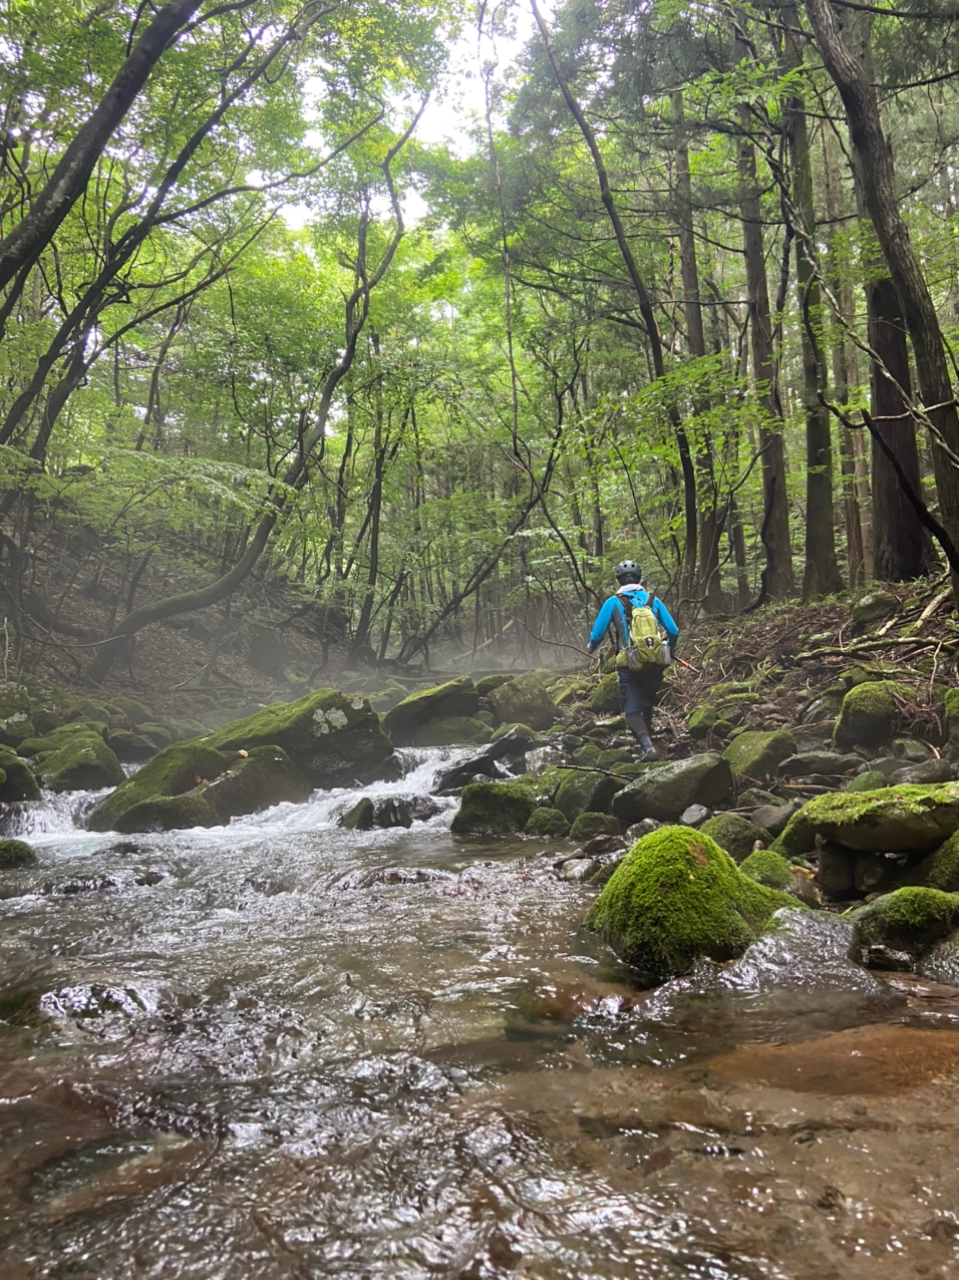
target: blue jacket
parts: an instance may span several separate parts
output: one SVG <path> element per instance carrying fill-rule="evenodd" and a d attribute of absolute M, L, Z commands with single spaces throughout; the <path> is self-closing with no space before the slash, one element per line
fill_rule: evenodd
<path fill-rule="evenodd" d="M 587 648 L 591 652 L 600 646 L 609 628 L 613 626 L 618 650 L 628 646 L 625 611 L 618 596 L 629 594 L 635 607 L 643 607 L 650 599 L 650 593 L 638 585 L 629 585 L 616 595 L 607 599 L 600 610 L 590 636 Z M 675 647 L 679 634 L 679 629 L 667 609 L 658 598 L 652 596 L 652 612 L 667 634 L 671 648 Z"/>

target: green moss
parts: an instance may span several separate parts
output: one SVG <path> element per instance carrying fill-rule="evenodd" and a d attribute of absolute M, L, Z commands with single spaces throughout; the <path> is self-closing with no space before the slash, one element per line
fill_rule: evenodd
<path fill-rule="evenodd" d="M 618 676 L 614 673 L 601 677 L 594 691 L 590 701 L 590 709 L 597 714 L 614 714 L 621 708 L 621 702 Z"/>
<path fill-rule="evenodd" d="M 230 767 L 203 787 L 204 798 L 213 809 L 222 823 L 232 818 L 255 812 L 283 802 L 303 803 L 313 791 L 310 783 L 282 749 L 273 745 L 256 748 L 235 760 Z"/>
<path fill-rule="evenodd" d="M 36 865 L 38 860 L 35 852 L 31 846 L 25 842 L 14 839 L 0 839 L 0 870 L 13 869 Z"/>
<path fill-rule="evenodd" d="M 515 732 L 516 736 L 524 738 L 531 743 L 540 741 L 540 735 L 527 725 L 516 722 L 501 725 L 492 732 L 490 740 L 495 742 L 508 733 Z"/>
<path fill-rule="evenodd" d="M 585 767 L 597 764 L 603 753 L 601 748 L 597 743 L 589 742 L 573 753 L 573 761 L 578 765 Z"/>
<path fill-rule="evenodd" d="M 127 809 L 118 818 L 113 829 L 125 834 L 187 829 L 195 827 L 212 827 L 220 824 L 219 818 L 200 790 L 194 790 L 185 794 L 146 800 Z"/>
<path fill-rule="evenodd" d="M 561 811 L 550 807 L 541 806 L 534 809 L 524 829 L 525 834 L 540 837 L 562 837 L 567 835 L 569 831 L 569 823 Z"/>
<path fill-rule="evenodd" d="M 510 674 L 503 673 L 501 674 L 494 674 L 483 677 L 475 683 L 476 694 L 480 697 L 488 697 L 492 691 L 507 683 L 513 678 Z"/>
<path fill-rule="evenodd" d="M 959 830 L 926 857 L 903 873 L 900 879 L 909 885 L 932 888 L 949 893 L 959 892 Z"/>
<path fill-rule="evenodd" d="M 469 783 L 463 790 L 459 807 L 451 825 L 451 831 L 455 834 L 505 834 L 523 831 L 535 807 L 530 788 L 517 782 L 499 783 Z"/>
<path fill-rule="evenodd" d="M 88 828 L 96 831 L 121 830 L 119 823 L 123 814 L 148 803 L 182 795 L 192 790 L 202 781 L 211 781 L 227 769 L 229 762 L 226 757 L 202 741 L 193 741 L 171 745 L 159 753 L 95 807 L 87 819 Z M 129 830 L 150 829 L 133 827 Z"/>
<path fill-rule="evenodd" d="M 873 681 L 855 686 L 845 694 L 835 732 L 836 743 L 841 746 L 861 745 L 872 748 L 887 740 L 893 732 L 899 716 L 898 699 L 915 700 L 915 695 L 907 687 L 891 681 Z"/>
<path fill-rule="evenodd" d="M 879 945 L 919 955 L 953 932 L 959 922 L 959 894 L 947 893 L 931 888 L 905 887 L 883 896 L 858 911 L 854 919 L 853 951 Z"/>
<path fill-rule="evenodd" d="M 779 854 L 767 849 L 753 851 L 740 865 L 740 871 L 758 883 L 774 889 L 788 890 L 796 881 L 788 861 Z"/>
<path fill-rule="evenodd" d="M 413 734 L 430 720 L 473 715 L 479 708 L 479 694 L 470 677 L 464 676 L 437 686 L 418 691 L 406 697 L 387 712 L 384 725 L 395 745 L 410 745 Z"/>
<path fill-rule="evenodd" d="M 713 707 L 707 704 L 694 709 L 686 718 L 686 727 L 691 737 L 698 740 L 706 737 L 713 728 L 718 718 L 717 710 Z"/>
<path fill-rule="evenodd" d="M 372 829 L 374 823 L 375 809 L 372 800 L 368 797 L 362 797 L 355 805 L 339 818 L 338 825 L 346 829 L 364 831 Z"/>
<path fill-rule="evenodd" d="M 111 699 L 113 705 L 136 727 L 146 722 L 155 722 L 155 715 L 151 709 L 138 700 L 124 695 L 118 695 Z"/>
<path fill-rule="evenodd" d="M 888 781 L 884 774 L 876 770 L 868 770 L 860 774 L 855 775 L 845 786 L 846 793 L 856 793 L 880 790 L 888 787 Z"/>
<path fill-rule="evenodd" d="M 612 798 L 623 786 L 622 780 L 604 773 L 581 770 L 567 770 L 555 794 L 555 807 L 561 810 L 571 823 L 583 812 L 607 812 Z"/>
<path fill-rule="evenodd" d="M 570 838 L 576 841 L 586 842 L 598 835 L 621 835 L 623 828 L 618 819 L 607 813 L 584 812 L 576 818 L 570 830 Z"/>
<path fill-rule="evenodd" d="M 489 740 L 490 728 L 485 722 L 474 717 L 461 716 L 432 719 L 412 731 L 412 744 L 419 747 L 466 745 L 483 743 Z"/>
<path fill-rule="evenodd" d="M 56 792 L 75 790 L 94 790 L 121 784 L 125 776 L 118 759 L 99 734 L 89 729 L 72 735 L 55 750 L 37 753 L 35 768 L 38 777 L 44 786 Z"/>
<path fill-rule="evenodd" d="M 742 863 L 751 853 L 757 841 L 765 844 L 769 837 L 765 830 L 739 814 L 719 814 L 703 823 L 700 828 L 701 832 L 710 837 L 738 863 Z"/>
<path fill-rule="evenodd" d="M 959 828 L 959 782 L 934 785 L 901 785 L 870 792 L 825 794 L 808 801 L 791 819 L 772 847 L 788 857 L 806 853 L 813 849 L 817 832 L 850 848 L 863 850 L 910 851 L 934 848 Z"/>
<path fill-rule="evenodd" d="M 720 961 L 739 957 L 760 934 L 776 909 L 796 902 L 783 893 L 763 887 L 742 874 L 730 857 L 706 835 L 681 826 L 665 826 L 645 837 L 634 845 L 591 908 L 586 921 L 630 964 L 660 979 L 688 971 L 698 958 L 707 957 Z"/>
<path fill-rule="evenodd" d="M 10 751 L 0 750 L 0 768 L 4 775 L 4 780 L 0 788 L 0 802 L 11 803 L 40 799 L 41 789 L 31 768 Z"/>
<path fill-rule="evenodd" d="M 746 731 L 736 736 L 722 754 L 735 775 L 757 779 L 774 776 L 780 762 L 796 752 L 796 742 L 793 734 L 787 731 Z"/>

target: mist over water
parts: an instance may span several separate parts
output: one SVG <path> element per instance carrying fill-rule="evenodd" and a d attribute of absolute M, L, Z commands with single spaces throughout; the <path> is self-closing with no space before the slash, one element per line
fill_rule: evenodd
<path fill-rule="evenodd" d="M 733 967 L 703 969 L 649 993 L 580 924 L 592 891 L 558 882 L 551 866 L 568 841 L 454 839 L 448 831 L 456 800 L 438 797 L 439 812 L 409 828 L 349 833 L 335 822 L 362 795 L 410 800 L 430 794 L 437 770 L 465 752 L 407 751 L 400 781 L 322 793 L 219 828 L 134 837 L 89 834 L 79 824 L 95 796 L 47 796 L 7 826 L 38 847 L 40 866 L 2 875 L 4 984 L 0 1002 L 0 1214 L 10 1277 L 367 1277 L 708 1278 L 951 1275 L 956 1265 L 957 1015 L 949 998 L 898 991 L 848 962 L 845 922 L 796 911 Z"/>

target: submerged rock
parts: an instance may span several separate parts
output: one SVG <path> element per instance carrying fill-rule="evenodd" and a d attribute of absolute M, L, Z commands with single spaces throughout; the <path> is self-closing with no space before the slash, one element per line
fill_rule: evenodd
<path fill-rule="evenodd" d="M 590 910 L 586 921 L 630 964 L 659 981 L 690 970 L 696 960 L 706 957 L 719 961 L 737 958 L 758 938 L 778 908 L 796 903 L 788 895 L 765 887 L 743 875 L 729 856 L 704 833 L 669 825 L 641 839 L 625 857 Z"/>
<path fill-rule="evenodd" d="M 338 825 L 348 830 L 355 830 L 366 831 L 372 829 L 375 816 L 375 807 L 370 797 L 363 797 L 338 819 Z"/>
<path fill-rule="evenodd" d="M 28 843 L 15 839 L 0 839 L 0 870 L 13 869 L 37 865 L 38 860 L 36 853 Z"/>

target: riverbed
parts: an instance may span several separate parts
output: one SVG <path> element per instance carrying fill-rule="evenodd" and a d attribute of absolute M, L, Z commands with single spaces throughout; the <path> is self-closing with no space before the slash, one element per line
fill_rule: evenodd
<path fill-rule="evenodd" d="M 345 832 L 335 820 L 361 796 L 423 798 L 455 752 L 404 752 L 405 777 L 369 788 L 328 792 L 214 829 L 134 837 L 87 834 L 79 823 L 96 796 L 46 797 L 9 818 L 6 827 L 38 848 L 40 867 L 0 875 L 3 982 L 0 992 L 0 1209 L 4 1280 L 145 1277 L 262 1280 L 296 1277 L 590 1280 L 649 1278 L 836 1280 L 959 1277 L 959 991 L 865 971 L 847 961 L 848 927 L 824 913 L 784 912 L 777 930 L 731 967 L 709 966 L 654 991 L 645 990 L 580 923 L 594 891 L 558 881 L 552 864 L 573 849 L 566 841 L 454 838 L 449 831 L 455 799 L 409 829 Z"/>

